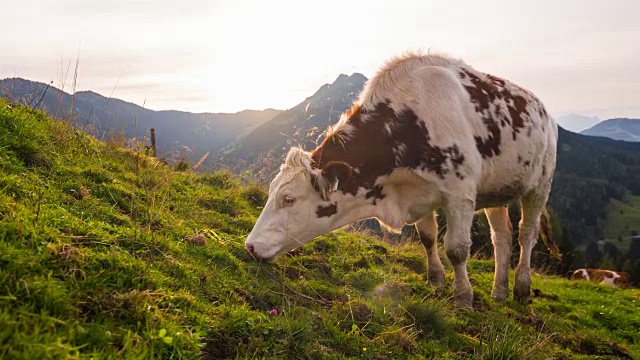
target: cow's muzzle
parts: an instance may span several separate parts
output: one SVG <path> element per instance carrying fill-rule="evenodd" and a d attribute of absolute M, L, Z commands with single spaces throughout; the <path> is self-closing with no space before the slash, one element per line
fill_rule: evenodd
<path fill-rule="evenodd" d="M 253 244 L 248 243 L 244 245 L 246 246 L 245 247 L 248 252 L 254 260 L 263 262 L 267 262 L 273 259 L 274 257 L 275 256 L 269 257 L 262 257 L 256 253 L 255 248 Z"/>

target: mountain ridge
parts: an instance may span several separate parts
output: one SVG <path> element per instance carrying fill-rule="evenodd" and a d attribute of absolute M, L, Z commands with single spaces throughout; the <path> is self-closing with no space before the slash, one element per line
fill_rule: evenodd
<path fill-rule="evenodd" d="M 283 110 L 270 107 L 262 109 L 255 109 L 249 108 L 232 112 L 213 112 L 209 111 L 199 112 L 194 112 L 182 110 L 170 109 L 150 109 L 134 102 L 115 97 L 111 97 L 89 89 L 87 90 L 79 90 L 75 92 L 76 96 L 81 95 L 92 95 L 97 97 L 121 102 L 138 107 L 147 111 L 159 113 L 162 112 L 173 112 L 197 115 L 232 115 L 247 112 L 279 111 L 285 111 Z M 70 96 L 74 95 L 67 91 L 41 81 L 33 80 L 21 77 L 8 77 L 0 79 L 0 96 L 9 98 L 15 96 L 7 87 L 12 86 L 11 82 L 16 81 L 30 83 L 36 86 L 44 88 L 48 86 L 51 89 L 62 92 L 66 95 Z M 21 95 L 40 95 L 42 94 L 23 94 Z"/>
<path fill-rule="evenodd" d="M 628 118 L 614 118 L 605 120 L 579 133 L 583 135 L 606 137 L 617 140 L 636 142 L 640 142 L 640 119 Z"/>
<path fill-rule="evenodd" d="M 318 90 L 293 107 L 258 126 L 244 137 L 224 148 L 216 156 L 216 162 L 237 172 L 249 170 L 260 178 L 263 182 L 272 177 L 280 162 L 289 147 L 296 145 L 308 149 L 316 145 L 317 140 L 329 125 L 337 122 L 342 113 L 352 105 L 367 81 L 366 77 L 360 73 L 355 72 L 350 75 L 339 74 L 333 82 L 322 85 Z"/>
<path fill-rule="evenodd" d="M 54 117 L 65 119 L 72 117 L 78 127 L 100 138 L 112 132 L 122 130 L 127 138 L 143 138 L 151 127 L 155 128 L 159 154 L 166 158 L 175 160 L 181 157 L 197 160 L 208 151 L 213 152 L 233 141 L 249 128 L 269 120 L 283 111 L 270 108 L 261 110 L 245 110 L 234 113 L 194 113 L 176 110 L 154 110 L 117 98 L 110 98 L 91 90 L 79 91 L 73 95 L 52 86 L 42 83 L 20 78 L 7 78 L 0 81 L 0 96 L 6 97 L 18 103 L 36 105 Z M 73 101 L 74 107 L 73 112 L 69 111 Z"/>
<path fill-rule="evenodd" d="M 567 130 L 574 132 L 579 132 L 587 129 L 595 125 L 601 121 L 600 117 L 594 116 L 589 116 L 583 115 L 576 113 L 571 113 L 564 115 L 555 117 L 557 123 Z"/>

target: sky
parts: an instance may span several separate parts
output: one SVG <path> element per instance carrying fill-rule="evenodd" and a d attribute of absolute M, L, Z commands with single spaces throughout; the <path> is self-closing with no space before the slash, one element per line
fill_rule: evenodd
<path fill-rule="evenodd" d="M 505 0 L 431 1 L 427 0 L 361 1 L 333 0 L 314 1 L 248 0 L 0 0 L 3 16 L 0 28 L 0 78 L 21 77 L 71 88 L 75 60 L 79 59 L 77 90 L 90 90 L 157 110 L 172 109 L 196 112 L 233 112 L 245 109 L 290 108 L 314 93 L 321 85 L 331 82 L 341 73 L 361 72 L 370 78 L 386 58 L 409 49 L 420 49 L 444 52 L 464 60 L 477 69 L 510 79 L 536 93 L 554 116 L 576 113 L 604 118 L 617 116 L 640 117 L 640 0 L 542 0 L 526 2 Z"/>

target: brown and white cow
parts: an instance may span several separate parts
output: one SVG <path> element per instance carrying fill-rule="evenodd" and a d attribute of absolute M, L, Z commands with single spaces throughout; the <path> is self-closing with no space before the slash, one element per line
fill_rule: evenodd
<path fill-rule="evenodd" d="M 472 308 L 473 291 L 467 275 L 467 262 L 471 245 L 470 232 L 475 210 L 484 209 L 490 224 L 496 262 L 492 295 L 497 301 L 508 297 L 508 273 L 511 254 L 512 229 L 505 204 L 519 200 L 522 208 L 522 216 L 519 227 L 520 258 L 515 277 L 514 299 L 527 303 L 530 295 L 530 256 L 538 236 L 556 165 L 557 126 L 539 99 L 530 92 L 509 81 L 477 71 L 462 61 L 443 56 L 407 53 L 388 60 L 368 83 L 351 110 L 346 112 L 337 124 L 330 128 L 322 144 L 310 153 L 294 147 L 290 150 L 279 172 L 270 184 L 268 201 L 245 243 L 247 249 L 255 259 L 269 259 L 304 244 L 321 235 L 358 220 L 375 217 L 389 229 L 399 230 L 406 224 L 415 224 L 428 254 L 428 277 L 436 286 L 443 286 L 445 279 L 444 269 L 437 251 L 437 227 L 434 210 L 443 208 L 447 221 L 447 231 L 443 241 L 446 254 L 454 269 L 454 297 L 459 306 Z"/>
<path fill-rule="evenodd" d="M 630 275 L 624 272 L 599 269 L 587 268 L 583 268 L 574 271 L 571 276 L 569 280 L 583 280 L 592 281 L 597 283 L 609 285 L 617 287 L 626 286 L 630 285 Z"/>

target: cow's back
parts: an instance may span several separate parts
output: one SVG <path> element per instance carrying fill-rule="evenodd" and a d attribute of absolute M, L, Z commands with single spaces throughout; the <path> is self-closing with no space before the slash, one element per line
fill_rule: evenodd
<path fill-rule="evenodd" d="M 388 76 L 394 79 L 385 81 L 384 74 L 377 76 L 374 83 L 368 85 L 360 99 L 364 106 L 388 100 L 397 112 L 408 107 L 426 127 L 425 146 L 444 148 L 457 148 L 462 156 L 457 157 L 458 162 L 447 165 L 454 170 L 443 176 L 421 168 L 414 169 L 425 179 L 439 184 L 442 191 L 464 191 L 476 196 L 477 208 L 489 207 L 505 204 L 546 183 L 550 185 L 555 166 L 558 129 L 554 120 L 550 117 L 541 101 L 533 94 L 509 81 L 477 71 L 459 60 L 429 56 L 412 58 L 408 56 L 390 68 Z"/>

